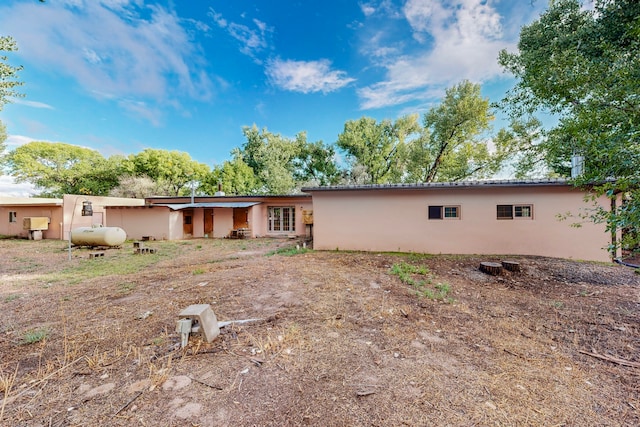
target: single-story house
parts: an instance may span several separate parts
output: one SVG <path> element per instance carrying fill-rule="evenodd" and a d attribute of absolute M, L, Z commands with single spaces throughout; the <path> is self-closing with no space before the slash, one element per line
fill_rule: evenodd
<path fill-rule="evenodd" d="M 607 232 L 605 224 L 595 224 L 585 217 L 593 207 L 584 201 L 585 191 L 578 189 L 561 179 L 544 179 L 442 183 L 338 186 L 306 188 L 301 190 L 313 196 L 313 220 L 314 250 L 333 250 L 392 251 L 443 254 L 531 255 L 603 261 L 611 261 L 612 254 L 606 251 L 615 236 Z M 612 201 L 604 196 L 595 201 L 608 210 Z"/>
<path fill-rule="evenodd" d="M 67 240 L 71 229 L 79 227 L 94 226 L 107 226 L 106 208 L 113 205 L 122 206 L 144 206 L 145 200 L 139 199 L 77 195 L 64 195 L 61 199 L 53 198 L 0 197 L 0 235 L 28 238 L 60 239 Z M 90 209 L 91 215 L 86 214 Z"/>
<path fill-rule="evenodd" d="M 305 213 L 308 217 L 312 209 L 311 195 L 301 194 L 297 195 L 274 196 L 270 195 L 258 196 L 227 196 L 165 197 L 146 197 L 144 206 L 108 206 L 107 225 L 120 227 L 126 231 L 129 238 L 136 239 L 152 238 L 156 239 L 177 240 L 190 238 L 261 237 L 304 237 L 310 235 L 311 227 L 305 224 Z"/>
<path fill-rule="evenodd" d="M 588 260 L 609 261 L 620 253 L 610 254 L 607 249 L 620 234 L 607 232 L 605 224 L 595 224 L 587 217 L 592 206 L 584 200 L 586 192 L 561 179 L 543 179 L 444 183 L 338 186 L 303 188 L 304 194 L 277 196 L 237 196 L 153 197 L 137 199 L 66 195 L 62 199 L 0 198 L 0 235 L 29 237 L 31 231 L 25 225 L 42 226 L 42 221 L 30 221 L 25 218 L 47 219 L 41 238 L 68 239 L 69 230 L 76 227 L 96 225 L 122 227 L 130 240 L 147 238 L 177 240 L 190 238 L 259 237 L 313 237 L 315 250 L 335 250 L 391 251 L 444 254 L 535 255 Z M 621 200 L 611 200 L 603 196 L 594 201 L 606 210 Z M 81 214 L 89 201 L 93 216 Z"/>

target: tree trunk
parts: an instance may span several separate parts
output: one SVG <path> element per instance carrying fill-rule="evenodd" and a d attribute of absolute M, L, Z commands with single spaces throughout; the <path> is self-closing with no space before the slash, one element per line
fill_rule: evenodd
<path fill-rule="evenodd" d="M 503 270 L 503 266 L 499 263 L 491 262 L 481 262 L 479 267 L 482 272 L 492 275 L 501 275 Z"/>
<path fill-rule="evenodd" d="M 512 261 L 502 261 L 502 266 L 507 270 L 513 272 L 520 272 L 521 270 L 520 265 L 518 262 Z"/>

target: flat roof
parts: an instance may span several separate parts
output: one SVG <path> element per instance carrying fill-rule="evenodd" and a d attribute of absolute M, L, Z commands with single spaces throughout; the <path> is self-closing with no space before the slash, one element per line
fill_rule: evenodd
<path fill-rule="evenodd" d="M 63 199 L 53 198 L 40 198 L 18 197 L 0 197 L 0 205 L 9 206 L 61 206 L 63 203 Z"/>
<path fill-rule="evenodd" d="M 302 191 L 308 192 L 329 191 L 377 190 L 406 189 L 406 190 L 425 189 L 476 188 L 499 187 L 518 187 L 541 186 L 570 186 L 569 180 L 562 178 L 546 178 L 544 179 L 508 180 L 457 181 L 459 182 L 441 182 L 419 183 L 379 184 L 342 185 L 336 186 L 310 187 L 302 188 Z"/>

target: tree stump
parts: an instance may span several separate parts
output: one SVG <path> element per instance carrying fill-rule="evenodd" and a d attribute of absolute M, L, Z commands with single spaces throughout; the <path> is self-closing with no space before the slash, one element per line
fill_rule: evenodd
<path fill-rule="evenodd" d="M 479 267 L 482 272 L 492 275 L 498 275 L 502 274 L 503 267 L 500 263 L 492 262 L 481 262 Z"/>
<path fill-rule="evenodd" d="M 502 266 L 507 270 L 513 272 L 519 272 L 521 271 L 520 264 L 517 262 L 504 260 L 506 261 L 502 261 Z"/>

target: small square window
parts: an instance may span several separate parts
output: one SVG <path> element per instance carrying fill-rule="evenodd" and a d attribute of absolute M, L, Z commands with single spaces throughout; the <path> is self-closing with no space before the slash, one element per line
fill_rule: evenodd
<path fill-rule="evenodd" d="M 497 219 L 532 219 L 532 205 L 497 205 Z"/>
<path fill-rule="evenodd" d="M 428 219 L 458 219 L 460 216 L 460 206 L 428 206 Z"/>
<path fill-rule="evenodd" d="M 518 205 L 514 206 L 514 216 L 516 217 L 525 218 L 529 218 L 532 216 L 531 213 L 531 206 L 529 205 Z"/>
<path fill-rule="evenodd" d="M 513 219 L 513 205 L 497 205 L 497 219 Z"/>
<path fill-rule="evenodd" d="M 445 206 L 444 209 L 444 217 L 447 218 L 458 218 L 459 216 L 459 210 L 457 206 Z"/>
<path fill-rule="evenodd" d="M 443 206 L 429 206 L 428 209 L 428 218 L 431 219 L 442 219 L 442 212 Z"/>
<path fill-rule="evenodd" d="M 9 221 L 10 223 L 14 223 L 17 222 L 17 212 L 13 211 L 9 211 Z"/>

